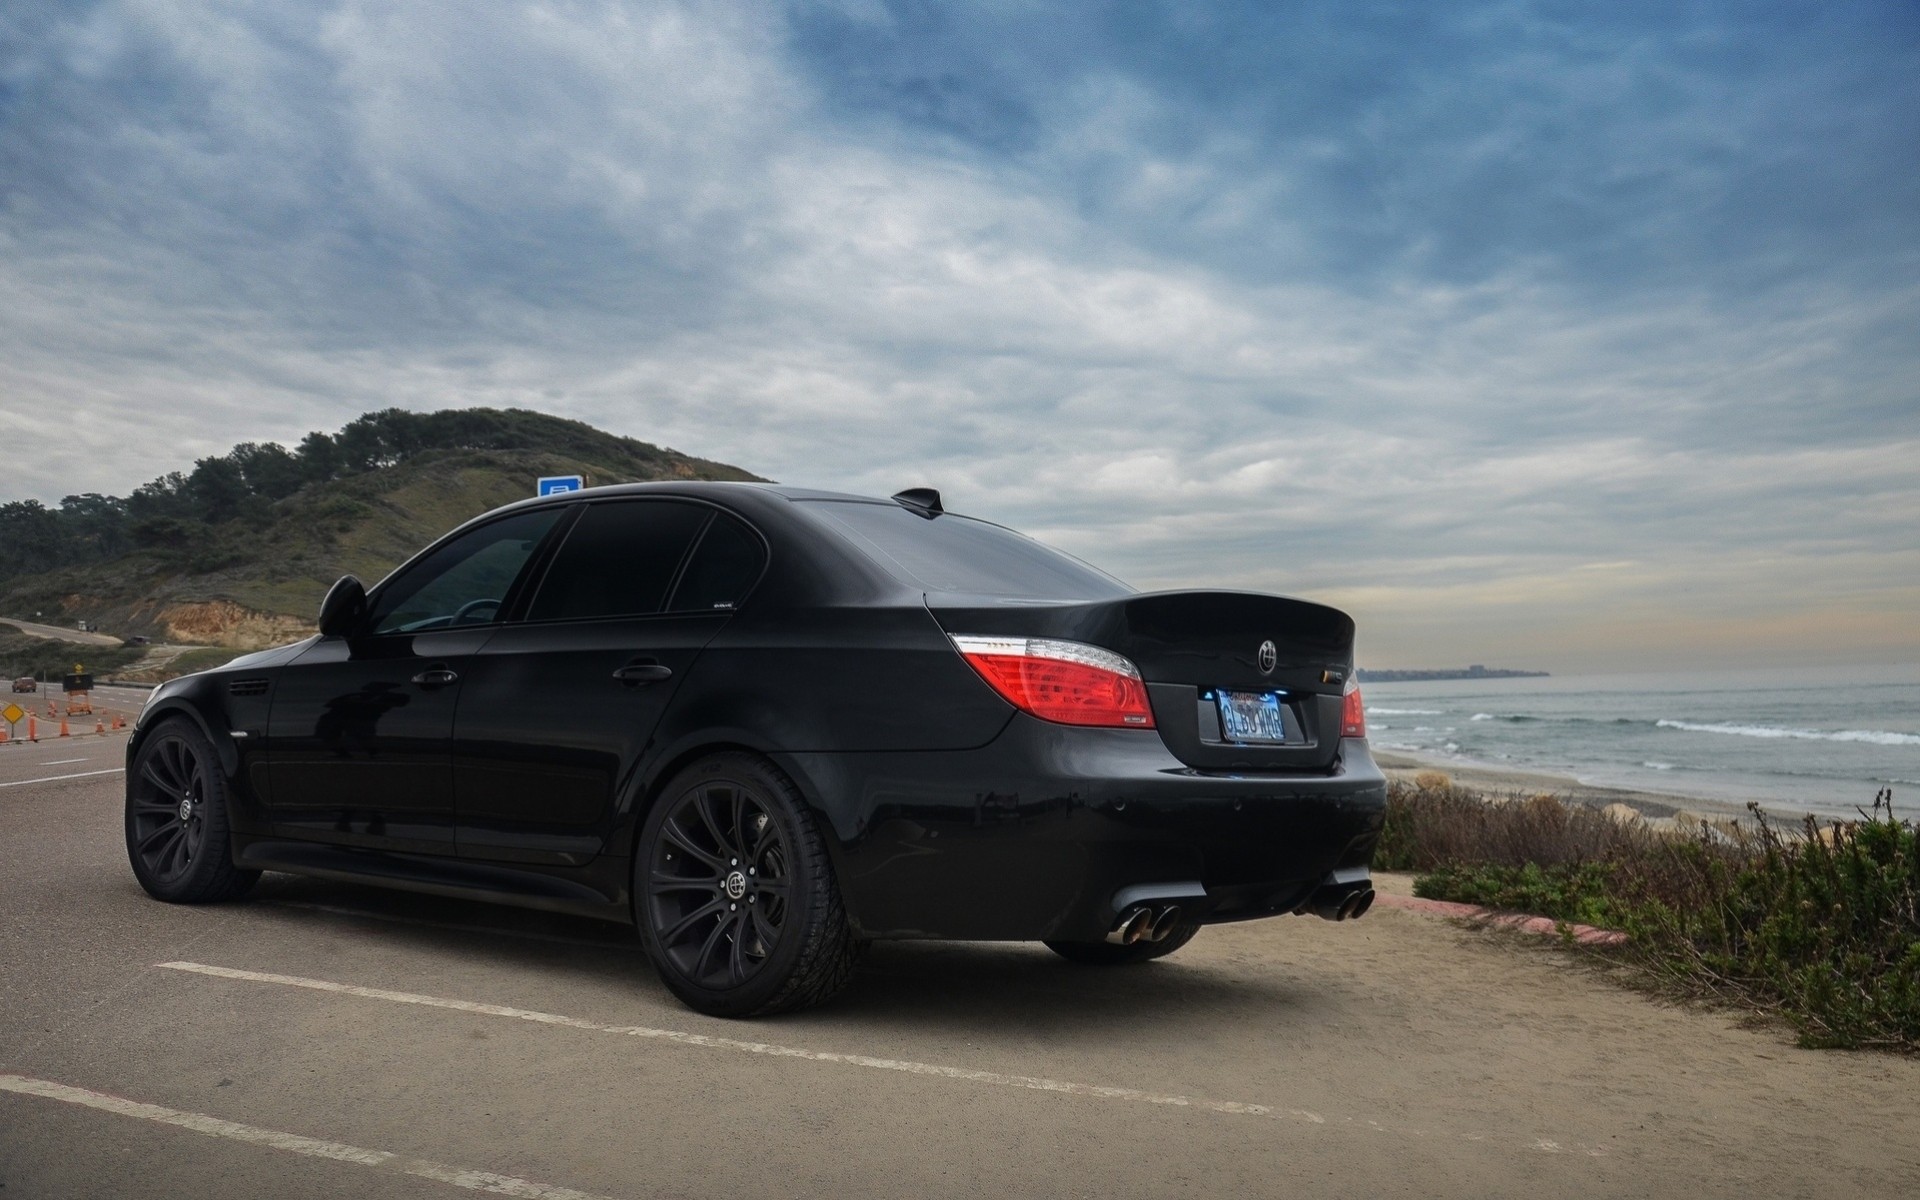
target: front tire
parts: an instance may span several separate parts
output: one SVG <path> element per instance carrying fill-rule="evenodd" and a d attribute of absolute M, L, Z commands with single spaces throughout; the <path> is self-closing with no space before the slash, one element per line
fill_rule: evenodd
<path fill-rule="evenodd" d="M 212 744 L 193 722 L 178 717 L 163 722 L 146 737 L 127 775 L 124 830 L 134 876 L 149 895 L 169 903 L 198 904 L 238 898 L 253 888 L 261 872 L 236 868 L 232 860 L 230 823 L 225 779 Z"/>
<path fill-rule="evenodd" d="M 691 1008 L 717 1017 L 763 1016 L 823 1003 L 850 982 L 859 955 L 823 840 L 798 789 L 766 760 L 746 753 L 727 753 L 700 760 L 676 775 L 663 790 L 643 826 L 634 863 L 636 921 L 645 951 L 668 989 Z"/>

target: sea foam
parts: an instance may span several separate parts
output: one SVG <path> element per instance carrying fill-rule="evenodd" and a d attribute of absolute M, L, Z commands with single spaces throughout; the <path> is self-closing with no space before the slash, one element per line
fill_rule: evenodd
<path fill-rule="evenodd" d="M 1920 735 L 1890 731 L 1870 730 L 1824 731 L 1732 723 L 1697 723 L 1666 719 L 1656 721 L 1657 727 L 1691 731 L 1769 739 L 1789 739 L 1863 743 L 1887 746 L 1920 745 Z"/>

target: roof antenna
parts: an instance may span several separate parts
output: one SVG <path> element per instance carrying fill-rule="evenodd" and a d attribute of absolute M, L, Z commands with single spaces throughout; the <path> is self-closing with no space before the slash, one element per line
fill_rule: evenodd
<path fill-rule="evenodd" d="M 893 495 L 891 499 L 918 515 L 930 520 L 944 513 L 939 492 L 932 488 L 911 488 Z"/>

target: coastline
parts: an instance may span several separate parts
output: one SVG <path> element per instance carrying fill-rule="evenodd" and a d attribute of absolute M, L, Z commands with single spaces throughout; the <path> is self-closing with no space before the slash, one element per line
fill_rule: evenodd
<path fill-rule="evenodd" d="M 1450 777 L 1458 786 L 1496 795 L 1549 793 L 1571 802 L 1597 808 L 1616 803 L 1627 805 L 1650 819 L 1669 819 L 1682 811 L 1703 816 L 1747 818 L 1750 814 L 1744 802 L 1586 784 L 1568 775 L 1502 768 L 1479 763 L 1427 760 L 1401 752 L 1375 751 L 1373 757 L 1389 779 L 1409 781 L 1421 771 L 1438 771 Z M 1801 815 L 1762 805 L 1770 819 L 1798 821 Z"/>

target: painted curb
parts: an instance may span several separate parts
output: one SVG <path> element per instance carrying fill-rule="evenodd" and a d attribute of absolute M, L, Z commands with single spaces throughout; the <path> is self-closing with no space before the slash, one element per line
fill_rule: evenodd
<path fill-rule="evenodd" d="M 1471 920 L 1481 923 L 1550 936 L 1559 936 L 1562 923 L 1546 917 L 1498 911 L 1475 905 L 1411 897 L 1392 896 L 1376 893 L 1376 905 L 1431 915 Z M 1571 929 L 1574 940 L 1582 944 L 1603 945 L 1623 944 L 1628 940 L 1626 933 L 1575 923 L 1564 923 Z"/>

